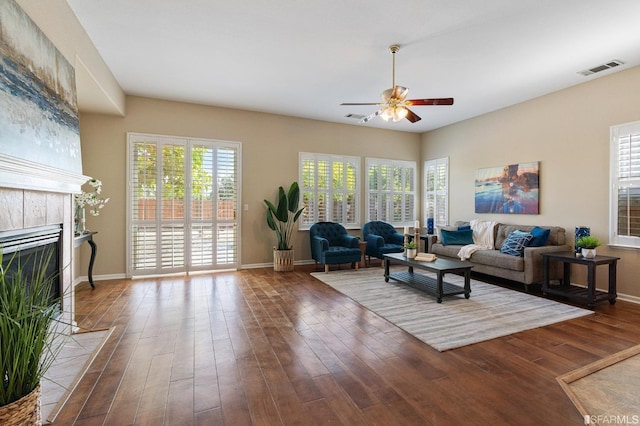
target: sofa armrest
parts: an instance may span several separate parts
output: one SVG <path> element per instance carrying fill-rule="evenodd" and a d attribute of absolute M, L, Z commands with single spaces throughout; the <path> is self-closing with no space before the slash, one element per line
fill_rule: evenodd
<path fill-rule="evenodd" d="M 573 249 L 568 245 L 546 245 L 548 246 L 534 247 L 525 247 L 524 254 L 524 265 L 525 271 L 524 280 L 526 284 L 537 283 L 542 283 L 544 277 L 542 253 L 569 251 Z M 549 267 L 549 275 L 550 279 L 561 279 L 563 275 L 562 265 L 558 262 L 550 262 Z"/>

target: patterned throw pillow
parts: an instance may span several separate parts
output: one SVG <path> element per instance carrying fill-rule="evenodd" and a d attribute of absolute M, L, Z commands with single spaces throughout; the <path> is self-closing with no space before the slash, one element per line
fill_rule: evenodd
<path fill-rule="evenodd" d="M 510 255 L 517 256 L 523 256 L 526 245 L 530 242 L 533 237 L 530 233 L 526 233 L 521 231 L 514 231 L 510 233 L 500 249 L 500 252 Z"/>

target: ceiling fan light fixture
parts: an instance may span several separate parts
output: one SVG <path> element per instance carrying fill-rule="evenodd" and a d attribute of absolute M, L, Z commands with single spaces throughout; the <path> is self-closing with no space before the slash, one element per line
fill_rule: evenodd
<path fill-rule="evenodd" d="M 343 103 L 340 105 L 349 106 L 375 105 L 379 108 L 375 111 L 359 121 L 361 123 L 366 123 L 379 115 L 383 120 L 397 122 L 406 119 L 412 123 L 416 123 L 422 119 L 412 111 L 406 108 L 412 106 L 440 105 L 453 105 L 453 98 L 405 99 L 408 93 L 409 88 L 395 85 L 395 55 L 400 49 L 400 45 L 391 45 L 388 50 L 392 55 L 392 87 L 383 91 L 381 94 L 382 102 L 374 103 Z"/>
<path fill-rule="evenodd" d="M 400 121 L 406 117 L 408 113 L 407 109 L 403 107 L 395 107 L 394 110 L 394 114 L 392 118 L 394 122 Z"/>
<path fill-rule="evenodd" d="M 392 120 L 390 121 L 397 122 L 407 117 L 408 111 L 405 107 L 399 106 L 401 107 L 395 106 L 390 106 L 385 108 L 384 108 L 380 115 L 383 120 L 387 121 Z"/>

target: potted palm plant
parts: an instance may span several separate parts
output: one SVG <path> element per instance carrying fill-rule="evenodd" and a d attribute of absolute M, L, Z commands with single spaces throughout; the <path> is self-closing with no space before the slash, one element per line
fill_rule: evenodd
<path fill-rule="evenodd" d="M 583 257 L 588 258 L 592 258 L 596 256 L 596 248 L 602 244 L 596 237 L 590 236 L 583 236 L 576 241 L 576 245 L 581 248 L 581 252 Z"/>
<path fill-rule="evenodd" d="M 40 381 L 57 356 L 61 347 L 59 340 L 61 333 L 55 330 L 55 321 L 59 313 L 58 300 L 52 300 L 49 287 L 55 278 L 45 276 L 45 266 L 52 255 L 41 252 L 33 255 L 35 259 L 33 272 L 27 272 L 15 253 L 6 264 L 0 267 L 0 371 L 3 383 L 0 387 L 0 425 L 12 425 L 41 424 L 40 413 Z"/>
<path fill-rule="evenodd" d="M 274 259 L 274 271 L 292 271 L 294 268 L 293 262 L 294 254 L 291 242 L 294 230 L 294 226 L 305 207 L 298 209 L 300 194 L 299 186 L 297 182 L 293 182 L 287 191 L 280 185 L 278 193 L 277 205 L 265 199 L 264 201 L 267 206 L 266 217 L 267 225 L 276 233 L 277 239 L 277 246 L 273 247 Z"/>

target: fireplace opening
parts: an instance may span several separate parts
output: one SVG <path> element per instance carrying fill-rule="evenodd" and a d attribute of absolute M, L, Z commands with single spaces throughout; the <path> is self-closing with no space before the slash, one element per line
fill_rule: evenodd
<path fill-rule="evenodd" d="M 2 263 L 3 267 L 11 262 L 9 268 L 5 271 L 8 276 L 17 272 L 19 264 L 25 276 L 30 276 L 36 267 L 40 267 L 44 261 L 48 260 L 45 266 L 45 276 L 50 284 L 50 301 L 59 300 L 58 309 L 62 309 L 61 288 L 62 277 L 60 272 L 61 258 L 61 239 L 62 225 L 52 225 L 9 231 L 0 231 L 0 248 L 2 255 Z"/>

